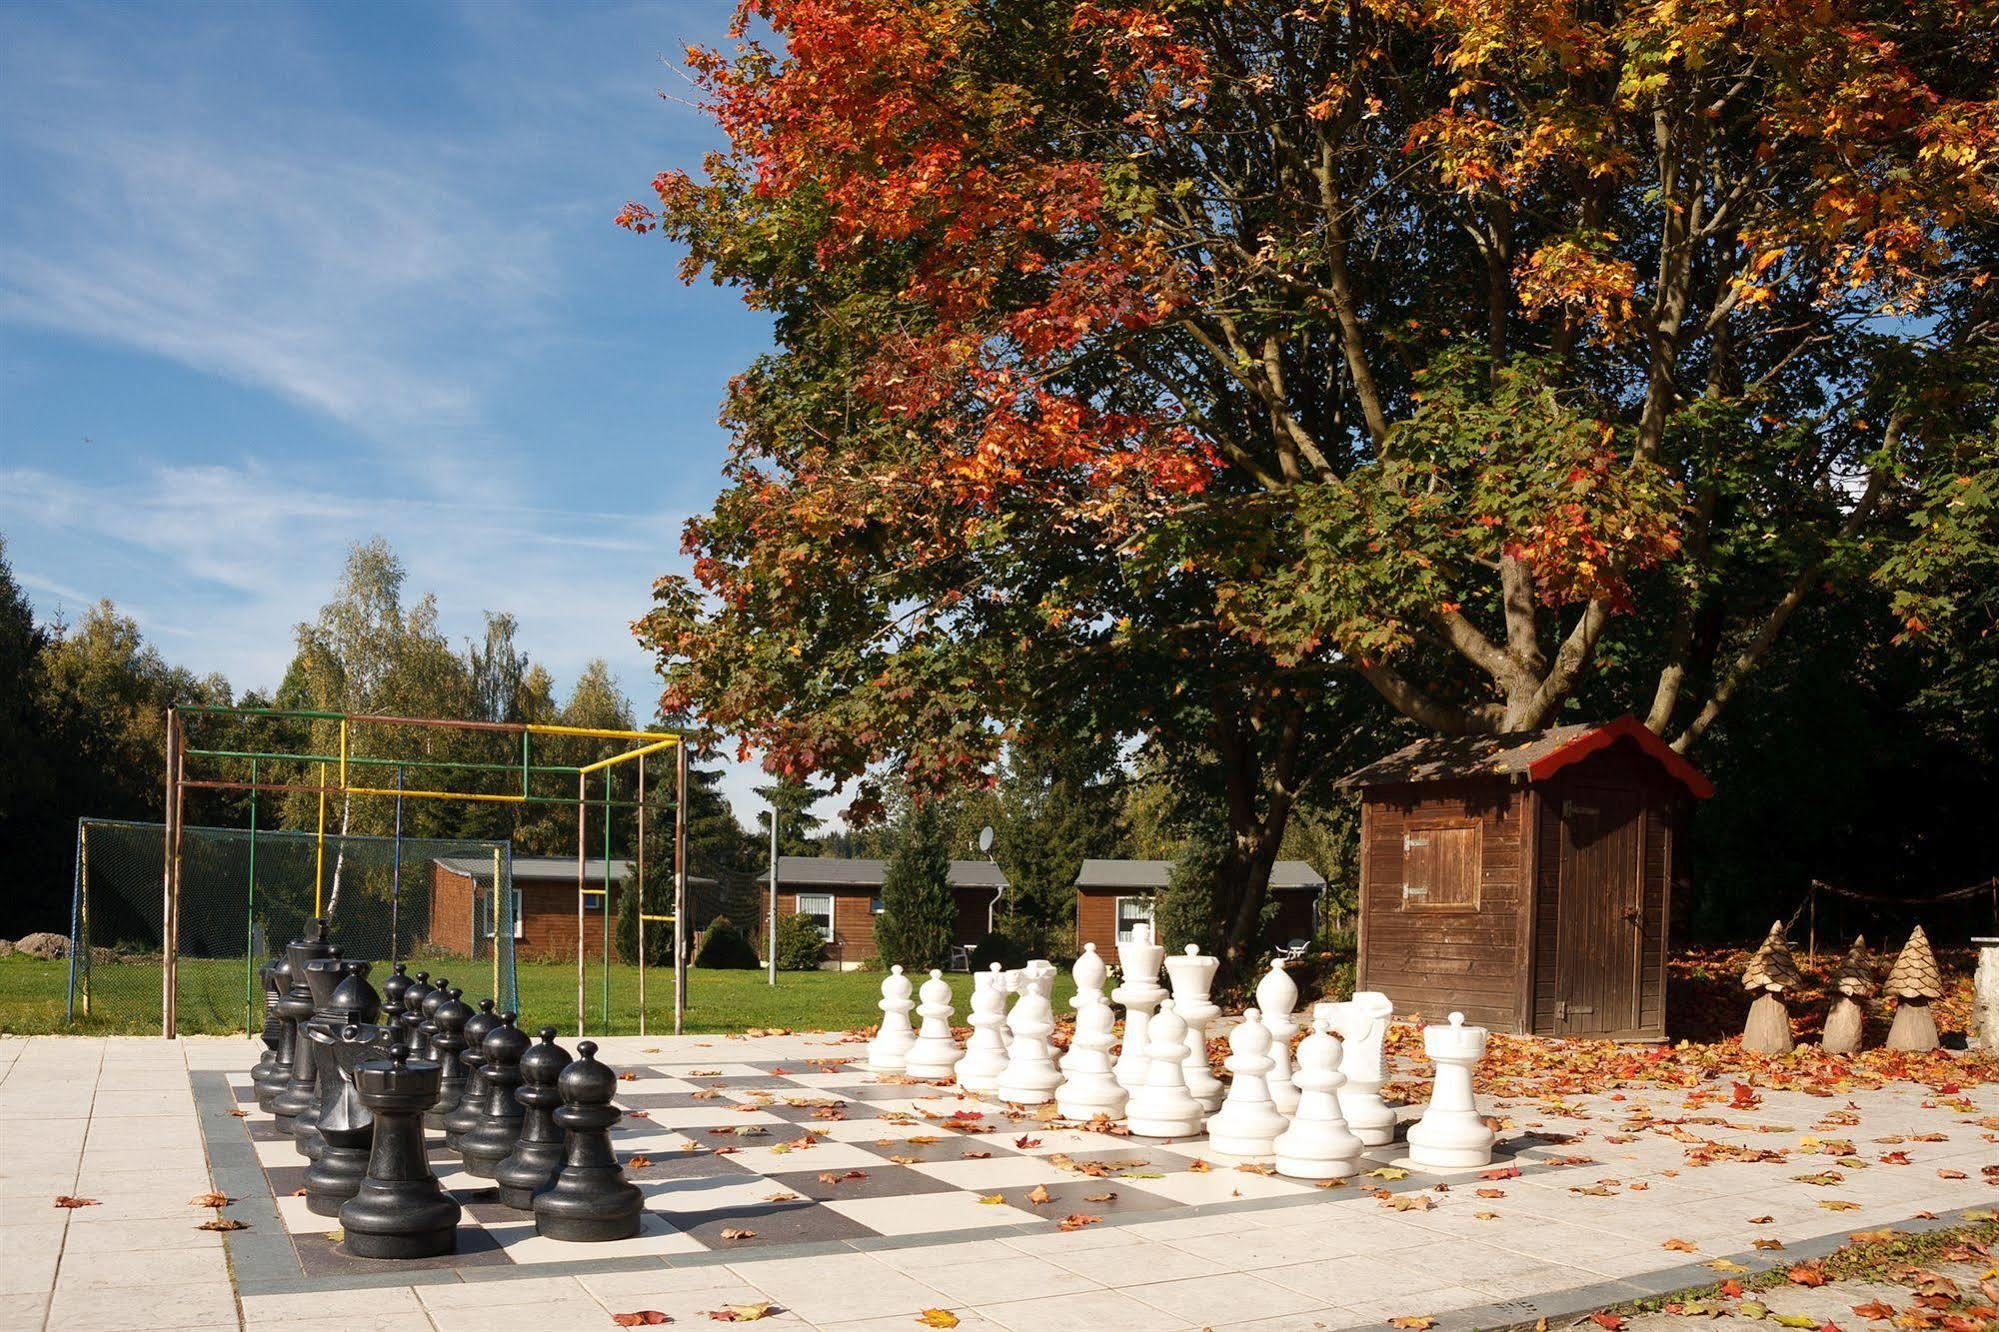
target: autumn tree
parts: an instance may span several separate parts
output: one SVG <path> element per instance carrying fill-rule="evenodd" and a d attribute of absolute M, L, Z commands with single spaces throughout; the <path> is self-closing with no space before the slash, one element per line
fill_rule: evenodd
<path fill-rule="evenodd" d="M 1905 635 L 1991 610 L 1963 575 L 1995 541 L 1994 347 L 1995 8 L 1979 3 L 1627 4 L 1172 3 L 749 0 L 732 51 L 690 51 L 691 70 L 728 142 L 697 178 L 669 171 L 618 220 L 685 246 L 684 273 L 732 284 L 774 318 L 779 347 L 731 385 L 728 489 L 686 533 L 695 579 L 663 580 L 644 632 L 666 669 L 667 698 L 763 746 L 786 771 L 859 775 L 890 761 L 920 784 L 978 783 L 1021 724 L 1066 724 L 1083 734 L 1175 736 L 1210 759 L 1233 834 L 1232 949 L 1253 925 L 1284 824 L 1352 680 L 1421 729 L 1451 733 L 1535 728 L 1581 697 L 1592 711 L 1630 710 L 1687 752 L 1752 684 L 1799 605 L 1876 586 L 1894 599 Z"/>

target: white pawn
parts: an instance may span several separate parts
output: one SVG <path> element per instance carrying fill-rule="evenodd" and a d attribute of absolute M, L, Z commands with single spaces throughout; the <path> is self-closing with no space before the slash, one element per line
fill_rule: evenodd
<path fill-rule="evenodd" d="M 877 1005 L 883 1014 L 877 1036 L 868 1043 L 867 1070 L 878 1073 L 903 1073 L 906 1069 L 908 1051 L 916 1040 L 908 1015 L 913 1006 L 911 982 L 906 978 L 900 965 L 895 965 L 881 987 L 881 999 Z"/>
<path fill-rule="evenodd" d="M 1181 1060 L 1184 1055 L 1187 1025 L 1177 1014 L 1172 1000 L 1164 1000 L 1148 1023 L 1146 1039 L 1148 1048 L 1147 1081 L 1130 1095 L 1127 1111 L 1127 1126 L 1134 1135 L 1169 1139 L 1198 1135 L 1205 1112 L 1186 1088 Z"/>
<path fill-rule="evenodd" d="M 1271 1100 L 1265 1078 L 1274 1065 L 1268 1053 L 1273 1044 L 1271 1032 L 1263 1023 L 1256 1008 L 1245 1010 L 1242 1021 L 1229 1032 L 1230 1054 L 1224 1065 L 1234 1076 L 1220 1110 L 1206 1124 L 1212 1148 L 1218 1153 L 1253 1160 L 1266 1160 L 1273 1156 L 1275 1139 L 1288 1125 Z"/>
<path fill-rule="evenodd" d="M 1046 984 L 1052 989 L 1054 968 L 1048 963 L 1031 963 L 1019 980 L 1019 996 L 1007 1020 L 1012 1034 L 1007 1067 L 995 1090 L 1000 1099 L 1014 1104 L 1035 1105 L 1049 1102 L 1062 1078 L 1048 1039 L 1054 1028 L 1053 1008 L 1036 965 L 1047 968 Z"/>
<path fill-rule="evenodd" d="M 1297 985 L 1289 976 L 1282 959 L 1276 959 L 1256 989 L 1256 997 L 1263 1021 L 1272 1038 L 1271 1055 L 1273 1066 L 1267 1078 L 1270 1097 L 1277 1110 L 1288 1116 L 1296 1111 L 1299 1094 L 1293 1082 L 1291 1042 L 1299 1028 L 1295 1013 L 1298 997 Z"/>
<path fill-rule="evenodd" d="M 1090 1004 L 1104 1002 L 1103 985 L 1107 977 L 1107 967 L 1097 952 L 1095 942 L 1084 944 L 1084 950 L 1072 966 L 1072 975 L 1075 985 L 1075 993 L 1069 1004 L 1079 1015 Z"/>
<path fill-rule="evenodd" d="M 1155 1010 L 1168 993 L 1157 981 L 1165 950 L 1153 942 L 1150 924 L 1135 924 L 1131 939 L 1117 945 L 1122 980 L 1109 997 L 1125 1009 L 1125 1036 L 1113 1071 L 1118 1082 L 1129 1092 L 1135 1092 L 1146 1080 L 1148 1025 Z"/>
<path fill-rule="evenodd" d="M 920 990 L 922 1003 L 917 1011 L 922 1020 L 922 1029 L 906 1054 L 906 1072 L 911 1077 L 927 1079 L 949 1078 L 964 1053 L 953 1036 L 950 1020 L 954 1013 L 951 988 L 940 970 L 934 968 Z"/>
<path fill-rule="evenodd" d="M 1165 964 L 1171 979 L 1175 1010 L 1187 1029 L 1183 1062 L 1184 1085 L 1207 1113 L 1213 1114 L 1221 1104 L 1223 1087 L 1212 1071 L 1207 1050 L 1208 1027 L 1220 1014 L 1220 1009 L 1211 1002 L 1209 994 L 1219 963 L 1218 958 L 1200 955 L 1197 945 L 1188 944 L 1183 955 L 1168 958 Z"/>
<path fill-rule="evenodd" d="M 1420 1121 L 1408 1130 L 1409 1156 L 1417 1164 L 1433 1168 L 1475 1168 L 1490 1164 L 1495 1134 L 1476 1111 L 1471 1072 L 1485 1049 L 1489 1033 L 1482 1027 L 1465 1026 L 1462 1013 L 1450 1013 L 1448 1025 L 1430 1025 L 1424 1031 L 1425 1050 L 1437 1067 L 1431 1100 Z"/>
<path fill-rule="evenodd" d="M 1358 992 L 1347 1003 L 1321 1004 L 1316 1011 L 1327 1015 L 1344 1043 L 1343 1084 L 1339 1093 L 1341 1111 L 1353 1133 L 1367 1146 L 1384 1146 L 1395 1139 L 1396 1116 L 1380 1094 L 1386 1078 L 1383 1062 L 1383 1045 L 1393 1006 L 1387 996 L 1378 992 Z"/>
<path fill-rule="evenodd" d="M 1087 1121 L 1100 1116 L 1115 1120 L 1123 1115 L 1127 1100 L 1127 1093 L 1114 1077 L 1108 1052 L 1113 1042 L 1114 1013 L 1108 1001 L 1099 996 L 1097 1000 L 1078 1009 L 1075 1036 L 1060 1063 L 1063 1079 L 1055 1097 L 1058 1113 L 1068 1120 Z"/>
<path fill-rule="evenodd" d="M 972 1030 L 963 1058 L 956 1068 L 957 1083 L 964 1091 L 987 1092 L 995 1090 L 1007 1065 L 1006 1040 L 1003 1031 L 1005 1020 L 1005 980 L 1000 964 L 992 963 L 988 972 L 975 973 L 969 1020 Z"/>
<path fill-rule="evenodd" d="M 1288 1127 L 1273 1143 L 1277 1172 L 1288 1177 L 1318 1180 L 1342 1178 L 1356 1174 L 1363 1144 L 1343 1118 L 1338 1092 L 1345 1080 L 1340 1070 L 1343 1052 L 1325 1005 L 1316 1013 L 1313 1032 L 1298 1047 L 1295 1081 L 1300 1094 L 1299 1106 Z"/>

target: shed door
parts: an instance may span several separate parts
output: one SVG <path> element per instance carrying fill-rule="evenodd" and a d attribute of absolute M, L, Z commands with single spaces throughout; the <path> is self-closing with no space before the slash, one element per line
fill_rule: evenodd
<path fill-rule="evenodd" d="M 1635 790 L 1576 785 L 1568 788 L 1563 807 L 1559 870 L 1559 932 L 1556 997 L 1556 1032 L 1580 1035 L 1631 1031 L 1640 1025 L 1638 1008 L 1642 959 L 1641 794 Z"/>

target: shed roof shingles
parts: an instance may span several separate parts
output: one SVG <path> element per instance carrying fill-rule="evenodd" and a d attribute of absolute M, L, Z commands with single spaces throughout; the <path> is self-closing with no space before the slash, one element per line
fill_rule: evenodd
<path fill-rule="evenodd" d="M 1087 889 L 1126 889 L 1157 892 L 1167 886 L 1175 861 L 1163 859 L 1109 859 L 1091 858 L 1084 861 L 1076 880 L 1076 887 Z M 1269 886 L 1274 889 L 1319 889 L 1327 882 L 1309 863 L 1297 860 L 1280 860 L 1273 864 Z"/>

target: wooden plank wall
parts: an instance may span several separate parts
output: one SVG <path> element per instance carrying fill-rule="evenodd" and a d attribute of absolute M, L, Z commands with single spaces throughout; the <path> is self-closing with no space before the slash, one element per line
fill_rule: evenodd
<path fill-rule="evenodd" d="M 1527 965 L 1525 930 L 1526 798 L 1525 790 L 1487 779 L 1378 789 L 1369 793 L 1365 827 L 1361 979 L 1365 988 L 1382 992 L 1394 1002 L 1399 1015 L 1441 1020 L 1450 1011 L 1463 1012 L 1467 1021 L 1509 1033 L 1523 1027 L 1519 1001 L 1522 968 Z M 1428 908 L 1404 902 L 1404 837 L 1423 828 L 1469 821 L 1479 823 L 1479 902 L 1475 909 Z"/>

